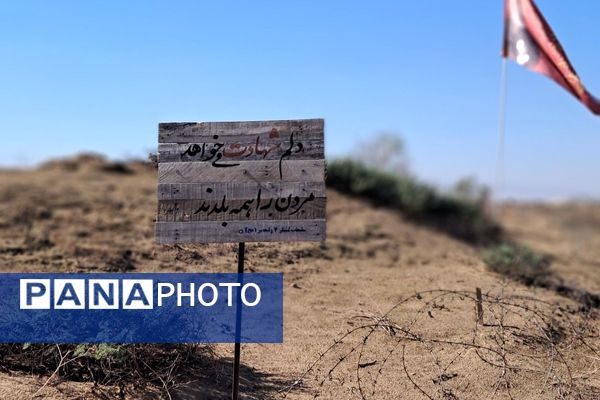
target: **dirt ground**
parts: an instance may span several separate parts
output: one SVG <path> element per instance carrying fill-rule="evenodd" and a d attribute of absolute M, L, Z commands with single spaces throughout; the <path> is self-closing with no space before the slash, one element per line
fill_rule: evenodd
<path fill-rule="evenodd" d="M 399 214 L 329 191 L 327 243 L 247 244 L 246 268 L 252 272 L 284 271 L 284 343 L 279 345 L 242 345 L 242 398 L 331 399 L 558 399 L 563 398 L 600 399 L 600 361 L 597 311 L 584 309 L 577 303 L 546 289 L 526 287 L 487 270 L 479 250 L 435 231 L 409 223 Z M 165 271 L 200 272 L 235 271 L 235 244 L 195 246 L 157 246 L 152 236 L 156 204 L 156 170 L 141 163 L 115 164 L 90 156 L 65 161 L 51 162 L 31 171 L 0 170 L 0 271 L 7 272 L 158 272 Z M 552 271 L 568 285 L 600 294 L 600 204 L 506 205 L 495 211 L 514 238 L 553 257 Z M 46 399 L 110 399 L 111 388 L 61 380 L 59 375 L 38 392 L 49 376 L 36 376 L 0 369 L 0 399 L 29 399 L 34 394 Z M 227 399 L 233 345 L 217 345 L 214 365 L 223 379 L 200 379 L 177 383 L 170 393 L 174 399 Z M 475 322 L 475 288 L 483 291 L 483 323 Z M 125 398 L 169 398 L 164 392 L 146 389 Z"/>

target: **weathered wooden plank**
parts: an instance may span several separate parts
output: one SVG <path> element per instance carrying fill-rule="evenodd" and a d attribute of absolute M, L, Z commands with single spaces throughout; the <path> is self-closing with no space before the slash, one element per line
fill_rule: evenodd
<path fill-rule="evenodd" d="M 183 183 L 166 184 L 160 183 L 157 188 L 158 200 L 175 200 L 198 199 L 211 200 L 220 199 L 225 195 L 231 200 L 247 199 L 256 197 L 259 190 L 261 190 L 261 198 L 266 199 L 285 197 L 290 196 L 308 197 L 311 193 L 316 197 L 326 197 L 326 190 L 324 182 L 320 181 L 318 182 L 265 182 L 261 183 L 253 182 L 248 183 L 228 182 L 216 182 L 194 183 L 189 184 Z"/>
<path fill-rule="evenodd" d="M 304 198 L 288 196 L 289 197 L 265 199 L 261 197 L 236 200 L 230 200 L 224 195 L 222 199 L 210 200 L 167 200 L 159 201 L 157 220 L 175 222 L 198 221 L 218 221 L 251 220 L 318 219 L 325 218 L 326 198 L 317 198 L 313 196 Z"/>
<path fill-rule="evenodd" d="M 302 141 L 296 139 L 293 144 L 287 141 L 269 139 L 262 141 L 258 138 L 244 138 L 238 141 L 227 141 L 227 144 L 214 142 L 180 143 L 159 143 L 159 162 L 177 162 L 200 161 L 211 162 L 218 156 L 222 162 L 231 161 L 229 162 L 254 160 L 278 160 L 283 157 L 290 160 L 319 159 L 324 159 L 324 143 L 322 139 Z"/>
<path fill-rule="evenodd" d="M 291 133 L 282 133 L 275 137 L 270 133 L 263 132 L 258 134 L 221 135 L 197 136 L 174 136 L 159 142 L 159 144 L 167 144 L 171 143 L 176 144 L 201 143 L 223 143 L 227 144 L 247 141 L 250 139 L 256 140 L 257 137 L 261 143 L 281 141 L 286 143 L 290 143 Z M 310 141 L 323 140 L 323 132 L 309 131 L 295 131 L 293 134 L 293 138 L 294 142 Z"/>
<path fill-rule="evenodd" d="M 310 181 L 315 182 L 324 180 L 325 160 L 285 160 L 281 163 L 277 160 L 269 160 L 267 161 L 241 161 L 233 163 L 229 162 L 221 163 L 216 165 L 229 165 L 229 167 L 217 166 L 213 164 L 204 162 L 192 162 L 158 163 L 158 174 L 160 183 L 192 183 L 215 182 L 271 182 L 275 181 L 290 182 Z"/>
<path fill-rule="evenodd" d="M 238 221 L 222 222 L 218 221 L 202 222 L 157 222 L 155 228 L 156 241 L 161 244 L 190 243 L 239 242 L 299 241 L 324 241 L 326 236 L 326 225 L 324 219 L 310 220 L 266 221 L 262 220 L 254 221 Z"/>
<path fill-rule="evenodd" d="M 263 121 L 219 122 L 210 122 L 164 123 L 159 124 L 159 143 L 177 142 L 184 143 L 192 142 L 199 137 L 245 135 L 258 135 L 262 134 L 275 135 L 289 135 L 293 133 L 300 135 L 304 133 L 323 135 L 324 127 L 324 119 L 306 119 L 304 120 L 285 120 Z"/>

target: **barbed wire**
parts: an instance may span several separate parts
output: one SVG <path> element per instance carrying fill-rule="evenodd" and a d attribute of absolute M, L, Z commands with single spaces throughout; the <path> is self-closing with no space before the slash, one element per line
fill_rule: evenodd
<path fill-rule="evenodd" d="M 500 396 L 511 399 L 521 398 L 514 394 L 523 390 L 534 391 L 540 396 L 554 396 L 560 399 L 585 399 L 600 398 L 600 390 L 584 383 L 591 378 L 600 378 L 599 368 L 581 361 L 584 356 L 593 356 L 596 362 L 600 360 L 598 325 L 593 310 L 583 314 L 576 304 L 556 303 L 518 294 L 507 294 L 503 286 L 497 294 L 482 294 L 479 301 L 476 291 L 434 290 L 419 292 L 401 300 L 383 314 L 362 311 L 350 317 L 347 322 L 351 327 L 322 352 L 292 384 L 279 392 L 284 398 L 295 389 L 306 386 L 309 377 L 315 380 L 315 385 L 307 385 L 317 399 L 330 391 L 350 390 L 353 395 L 363 400 L 389 399 L 391 387 L 381 387 L 384 375 L 391 374 L 385 382 L 399 385 L 403 378 L 423 399 L 458 399 L 465 396 L 470 397 L 479 389 L 478 398 L 494 399 Z M 473 306 L 472 321 L 463 318 Z M 476 310 L 478 303 L 483 312 Z M 425 357 L 432 361 L 424 364 Z"/>

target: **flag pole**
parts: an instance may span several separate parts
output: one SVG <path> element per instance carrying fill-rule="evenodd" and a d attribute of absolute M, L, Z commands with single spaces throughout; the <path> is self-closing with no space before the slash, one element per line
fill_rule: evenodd
<path fill-rule="evenodd" d="M 495 196 L 498 202 L 503 195 L 504 177 L 504 151 L 505 141 L 506 119 L 507 86 L 507 58 L 502 57 L 501 69 L 500 86 L 499 114 L 498 135 L 495 178 Z"/>

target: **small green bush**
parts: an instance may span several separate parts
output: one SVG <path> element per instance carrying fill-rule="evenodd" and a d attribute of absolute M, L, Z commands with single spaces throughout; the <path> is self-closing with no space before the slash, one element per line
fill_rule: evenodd
<path fill-rule="evenodd" d="M 484 261 L 490 269 L 496 272 L 521 281 L 529 285 L 544 285 L 547 281 L 550 275 L 550 258 L 546 255 L 534 251 L 521 245 L 510 243 L 502 243 L 487 248 L 484 252 Z"/>
<path fill-rule="evenodd" d="M 125 360 L 127 353 L 125 346 L 116 344 L 101 343 L 97 344 L 81 344 L 77 345 L 74 351 L 74 356 L 83 356 L 91 358 L 98 361 L 118 361 L 120 362 Z"/>
<path fill-rule="evenodd" d="M 474 203 L 463 199 L 438 193 L 433 187 L 419 182 L 414 178 L 408 175 L 398 175 L 373 168 L 352 159 L 343 159 L 330 162 L 327 169 L 327 186 L 345 193 L 365 198 L 375 204 L 400 210 L 408 217 L 418 222 L 432 226 L 462 240 L 477 244 L 483 244 L 498 241 L 502 232 L 499 226 L 485 214 L 481 207 Z"/>

